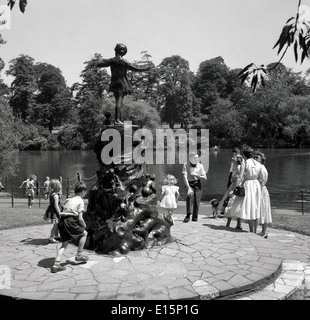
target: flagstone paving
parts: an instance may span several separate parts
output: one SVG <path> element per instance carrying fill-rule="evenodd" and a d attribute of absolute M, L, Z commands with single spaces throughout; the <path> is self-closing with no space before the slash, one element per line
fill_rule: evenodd
<path fill-rule="evenodd" d="M 258 235 L 248 232 L 248 226 L 244 224 L 244 231 L 236 230 L 232 221 L 232 228 L 225 227 L 226 219 L 215 219 L 202 215 L 197 222 L 183 223 L 183 216 L 175 214 L 175 223 L 170 232 L 176 240 L 162 247 L 156 247 L 119 256 L 99 255 L 91 251 L 85 250 L 90 260 L 84 265 L 75 265 L 74 260 L 76 246 L 70 243 L 64 255 L 62 265 L 67 266 L 65 271 L 54 274 L 50 270 L 60 243 L 49 244 L 47 239 L 51 228 L 50 224 L 0 231 L 0 268 L 5 269 L 8 277 L 0 283 L 0 295 L 17 299 L 70 300 L 82 299 L 87 300 L 164 300 L 187 299 L 286 299 L 304 284 L 310 289 L 310 237 L 282 230 L 270 229 L 268 239 L 263 239 Z"/>

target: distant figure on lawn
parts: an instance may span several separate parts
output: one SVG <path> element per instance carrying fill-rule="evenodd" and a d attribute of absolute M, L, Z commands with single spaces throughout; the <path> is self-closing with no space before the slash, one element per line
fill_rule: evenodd
<path fill-rule="evenodd" d="M 49 199 L 50 191 L 50 178 L 51 177 L 47 176 L 43 186 L 44 188 L 45 200 Z"/>
<path fill-rule="evenodd" d="M 27 181 L 26 186 L 26 194 L 28 198 L 28 207 L 31 208 L 34 200 L 35 191 L 36 187 L 36 183 L 37 177 L 35 175 L 31 175 L 29 178 L 29 181 Z"/>
<path fill-rule="evenodd" d="M 20 188 L 25 188 L 24 193 L 26 196 L 26 187 L 27 183 L 31 180 L 30 179 L 29 177 L 25 179 L 19 187 Z"/>

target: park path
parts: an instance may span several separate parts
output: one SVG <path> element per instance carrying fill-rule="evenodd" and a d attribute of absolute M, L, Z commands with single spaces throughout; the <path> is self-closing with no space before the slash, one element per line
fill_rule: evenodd
<path fill-rule="evenodd" d="M 0 295 L 19 299 L 68 300 L 84 299 L 89 300 L 144 300 L 211 299 L 286 299 L 295 292 L 310 275 L 310 237 L 282 230 L 270 229 L 268 239 L 264 239 L 257 235 L 248 232 L 248 227 L 244 224 L 244 231 L 236 230 L 232 221 L 232 228 L 225 227 L 226 219 L 212 219 L 209 214 L 201 215 L 198 222 L 182 223 L 184 216 L 176 213 L 174 225 L 170 231 L 176 240 L 162 247 L 155 247 L 151 249 L 133 252 L 123 256 L 98 255 L 91 251 L 85 250 L 90 259 L 85 265 L 75 265 L 74 258 L 77 248 L 71 243 L 64 255 L 63 265 L 67 267 L 65 271 L 54 274 L 50 272 L 59 243 L 49 245 L 47 240 L 51 226 L 47 225 L 34 226 L 0 231 L 0 266 L 9 272 L 9 282 L 6 289 L 3 283 Z M 210 213 L 210 207 L 206 206 L 202 209 Z"/>

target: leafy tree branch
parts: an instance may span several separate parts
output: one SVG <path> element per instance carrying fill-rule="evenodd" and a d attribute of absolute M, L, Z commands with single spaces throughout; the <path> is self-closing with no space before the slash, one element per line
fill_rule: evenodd
<path fill-rule="evenodd" d="M 273 65 L 271 69 L 266 68 L 264 65 L 259 66 L 259 67 L 252 63 L 243 68 L 238 75 L 242 83 L 248 83 L 254 92 L 258 85 L 262 84 L 264 87 L 267 73 L 276 68 L 280 64 L 288 50 L 292 45 L 294 51 L 295 61 L 297 62 L 299 58 L 299 53 L 301 50 L 301 58 L 300 56 L 301 65 L 304 61 L 304 59 L 309 57 L 310 41 L 310 21 L 306 20 L 306 18 L 301 19 L 301 0 L 299 0 L 295 17 L 289 18 L 283 28 L 279 38 L 273 48 L 274 49 L 278 46 L 278 56 L 282 51 L 282 54 L 278 62 Z"/>

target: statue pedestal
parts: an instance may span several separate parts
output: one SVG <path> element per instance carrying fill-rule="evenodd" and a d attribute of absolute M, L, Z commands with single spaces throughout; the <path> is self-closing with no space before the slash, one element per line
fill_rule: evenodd
<path fill-rule="evenodd" d="M 159 213 L 157 209 L 157 197 L 154 185 L 155 177 L 144 173 L 142 164 L 132 163 L 134 164 L 116 164 L 112 162 L 111 164 L 105 164 L 102 159 L 102 149 L 111 142 L 101 141 L 103 131 L 111 128 L 116 130 L 121 134 L 122 144 L 121 152 L 124 152 L 124 126 L 104 126 L 98 139 L 94 150 L 97 156 L 99 167 L 97 174 L 97 181 L 90 191 L 87 211 L 85 214 L 85 219 L 87 226 L 88 237 L 86 243 L 85 248 L 94 250 L 98 253 L 115 255 L 120 254 L 125 254 L 131 251 L 144 249 L 159 245 L 163 245 L 174 240 L 170 233 L 170 229 L 173 224 L 171 216 L 166 213 Z M 124 154 L 117 155 L 124 159 Z M 128 136 L 125 141 L 128 142 Z"/>

